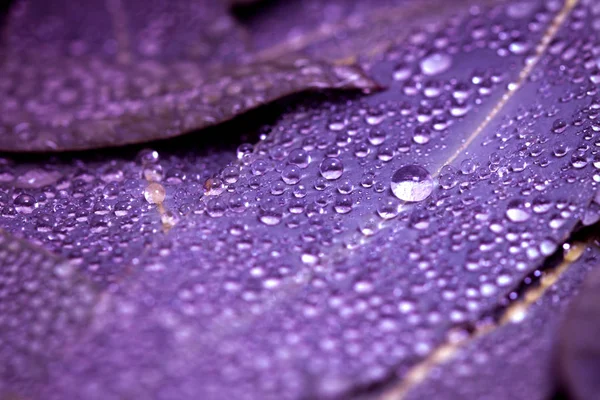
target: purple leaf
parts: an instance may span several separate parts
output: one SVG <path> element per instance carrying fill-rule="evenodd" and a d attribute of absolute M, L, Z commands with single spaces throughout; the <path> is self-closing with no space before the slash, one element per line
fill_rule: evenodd
<path fill-rule="evenodd" d="M 426 379 L 421 382 L 413 382 L 414 388 L 406 398 L 411 399 L 429 398 L 450 399 L 486 399 L 519 398 L 550 399 L 557 384 L 552 372 L 560 323 L 567 313 L 567 305 L 583 281 L 587 287 L 588 272 L 597 266 L 600 256 L 600 248 L 591 241 L 570 243 L 565 259 L 550 263 L 550 268 L 538 274 L 542 278 L 533 278 L 521 300 L 512 302 L 475 329 L 474 333 L 454 332 L 454 342 L 446 348 L 448 353 L 457 352 L 446 362 L 433 363 Z M 402 387 L 391 387 L 387 394 L 390 399 Z M 588 330 L 574 330 L 572 325 L 569 329 L 569 342 L 573 332 L 585 332 Z M 572 370 L 580 376 L 587 376 L 581 371 Z M 579 398 L 593 398 L 593 396 L 580 396 Z"/>
<path fill-rule="evenodd" d="M 227 13 L 224 3 L 212 1 L 178 1 L 176 5 L 160 0 L 145 2 L 113 0 L 107 2 L 96 0 L 77 6 L 68 1 L 40 1 L 18 1 L 7 18 L 4 58 L 0 71 L 3 81 L 0 87 L 1 102 L 0 149 L 7 151 L 38 151 L 77 150 L 137 143 L 174 136 L 225 121 L 243 112 L 283 96 L 304 90 L 329 88 L 372 89 L 377 87 L 358 67 L 327 64 L 308 57 L 288 52 L 276 60 L 265 62 L 257 59 L 246 48 L 241 30 Z"/>
<path fill-rule="evenodd" d="M 83 328 L 89 325 L 93 308 L 99 297 L 95 287 L 80 276 L 77 266 L 51 254 L 44 249 L 16 239 L 0 230 L 0 322 L 0 358 L 2 362 L 0 366 L 0 393 L 3 398 L 8 398 L 10 392 L 35 395 L 35 386 L 31 386 L 31 382 L 45 382 L 51 374 L 51 365 L 61 359 L 64 354 L 64 349 L 77 339 Z"/>
<path fill-rule="evenodd" d="M 597 309 L 597 295 L 600 282 L 598 276 L 597 259 L 593 270 L 586 275 L 581 291 L 571 303 L 560 328 L 557 372 L 558 376 L 558 382 L 562 387 L 563 391 L 569 394 L 571 399 L 590 399 L 595 397 L 598 392 L 598 379 L 600 362 L 597 341 L 599 332 L 600 314 Z"/>
<path fill-rule="evenodd" d="M 260 44 L 257 59 L 277 58 L 282 49 L 331 59 L 355 60 L 388 89 L 369 96 L 328 92 L 295 96 L 201 133 L 151 145 L 152 151 L 135 148 L 53 157 L 7 157 L 2 165 L 2 226 L 13 234 L 25 237 L 79 263 L 81 274 L 104 290 L 90 324 L 53 365 L 47 380 L 29 382 L 43 399 L 180 398 L 343 398 L 373 394 L 406 381 L 411 371 L 446 345 L 463 327 L 483 324 L 495 310 L 520 301 L 515 290 L 528 282 L 580 225 L 597 221 L 598 141 L 596 118 L 600 105 L 597 95 L 596 37 L 582 33 L 596 31 L 597 7 L 590 3 L 539 1 L 423 10 L 413 2 L 401 2 L 391 11 L 360 6 L 342 17 L 336 30 L 301 36 L 296 43 Z M 471 344 L 481 351 L 496 347 L 506 331 Z M 266 12 L 263 23 L 276 39 L 282 28 Z M 530 341 L 532 320 L 526 319 L 515 328 Z M 465 394 L 474 397 L 481 387 L 473 380 Z M 436 391 L 437 383 L 426 379 L 421 389 Z M 552 328 L 551 314 L 541 312 L 539 319 Z M 546 393 L 546 380 L 535 378 L 540 390 L 531 393 Z M 486 367 L 493 372 L 499 363 L 493 356 Z"/>

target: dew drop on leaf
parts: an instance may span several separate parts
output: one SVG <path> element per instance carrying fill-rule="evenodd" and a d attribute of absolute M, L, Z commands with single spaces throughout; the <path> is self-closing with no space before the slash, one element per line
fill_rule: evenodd
<path fill-rule="evenodd" d="M 145 188 L 144 192 L 144 196 L 147 201 L 152 204 L 156 204 L 161 203 L 164 201 L 166 194 L 164 187 L 160 184 L 154 182 L 150 184 Z"/>
<path fill-rule="evenodd" d="M 433 53 L 422 60 L 420 64 L 421 69 L 424 74 L 430 76 L 437 75 L 444 72 L 449 69 L 452 64 L 452 58 L 448 54 L 440 53 Z"/>
<path fill-rule="evenodd" d="M 397 170 L 392 177 L 391 184 L 391 188 L 394 195 L 401 200 L 409 202 L 417 202 L 425 200 L 432 193 L 433 187 L 433 179 L 430 173 L 424 168 L 418 165 L 407 165 Z"/>
<path fill-rule="evenodd" d="M 343 167 L 342 163 L 339 159 L 335 158 L 326 158 L 321 162 L 320 167 L 320 172 L 323 177 L 328 180 L 335 180 L 341 177 L 343 172 Z"/>
<path fill-rule="evenodd" d="M 527 208 L 527 204 L 520 200 L 514 200 L 509 203 L 506 213 L 508 219 L 513 222 L 523 222 L 527 220 L 531 217 L 531 213 Z"/>

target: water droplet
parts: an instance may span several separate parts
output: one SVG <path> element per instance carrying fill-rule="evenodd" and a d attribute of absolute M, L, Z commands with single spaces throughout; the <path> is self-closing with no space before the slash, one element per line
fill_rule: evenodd
<path fill-rule="evenodd" d="M 284 182 L 289 185 L 293 185 L 299 182 L 301 175 L 299 167 L 295 165 L 289 165 L 285 167 L 281 173 L 281 177 Z"/>
<path fill-rule="evenodd" d="M 514 222 L 523 222 L 529 219 L 531 215 L 528 209 L 529 204 L 522 200 L 516 199 L 518 200 L 513 200 L 509 203 L 507 208 L 506 215 L 508 219 Z"/>
<path fill-rule="evenodd" d="M 164 188 L 161 184 L 157 183 L 152 183 L 146 187 L 144 191 L 144 196 L 146 201 L 152 204 L 158 204 L 163 202 L 166 196 L 166 192 Z"/>
<path fill-rule="evenodd" d="M 234 166 L 228 166 L 223 169 L 223 170 L 221 174 L 222 178 L 225 182 L 229 184 L 234 183 L 239 179 L 240 171 L 238 167 Z"/>
<path fill-rule="evenodd" d="M 344 214 L 349 213 L 352 209 L 352 203 L 353 205 L 352 198 L 348 195 L 341 195 L 336 198 L 334 206 L 335 211 L 340 214 Z"/>
<path fill-rule="evenodd" d="M 548 239 L 546 239 L 541 242 L 539 247 L 541 252 L 544 256 L 548 256 L 555 252 L 557 248 L 557 244 L 552 240 Z"/>
<path fill-rule="evenodd" d="M 272 226 L 280 223 L 282 219 L 282 212 L 280 208 L 276 206 L 272 205 L 267 205 L 266 207 L 259 210 L 259 220 L 266 225 Z"/>
<path fill-rule="evenodd" d="M 337 189 L 340 194 L 349 194 L 353 192 L 354 190 L 354 186 L 350 180 L 343 180 L 337 185 Z"/>
<path fill-rule="evenodd" d="M 32 212 L 36 204 L 35 198 L 28 194 L 21 194 L 14 199 L 14 203 L 16 211 L 23 214 L 28 214 Z"/>
<path fill-rule="evenodd" d="M 144 168 L 143 171 L 144 177 L 147 181 L 154 182 L 158 182 L 162 180 L 164 175 L 163 167 L 159 164 L 150 164 Z"/>
<path fill-rule="evenodd" d="M 429 142 L 431 136 L 430 132 L 427 128 L 420 126 L 415 129 L 413 136 L 413 141 L 418 144 L 425 144 Z"/>
<path fill-rule="evenodd" d="M 143 149 L 137 154 L 137 158 L 139 162 L 143 165 L 147 165 L 154 164 L 158 163 L 160 158 L 158 152 L 154 150 L 150 149 Z"/>
<path fill-rule="evenodd" d="M 373 285 L 371 282 L 365 281 L 359 281 L 354 284 L 354 290 L 358 293 L 368 293 L 372 291 L 373 289 Z"/>
<path fill-rule="evenodd" d="M 223 200 L 219 198 L 214 198 L 207 202 L 206 207 L 206 211 L 208 215 L 214 218 L 217 218 L 223 216 L 227 208 L 227 206 Z"/>
<path fill-rule="evenodd" d="M 393 79 L 397 81 L 403 81 L 409 78 L 411 73 L 411 71 L 409 67 L 403 64 L 401 64 L 396 67 L 393 73 Z"/>
<path fill-rule="evenodd" d="M 394 195 L 401 200 L 409 202 L 416 202 L 424 200 L 433 192 L 433 178 L 425 168 L 417 165 L 408 165 L 397 170 L 392 177 L 391 184 L 391 188 Z"/>
<path fill-rule="evenodd" d="M 529 45 L 527 42 L 519 41 L 514 41 L 516 42 L 512 42 L 509 46 L 509 51 L 513 53 L 513 54 L 517 54 L 520 55 L 526 53 L 529 49 Z"/>
<path fill-rule="evenodd" d="M 289 163 L 296 165 L 301 168 L 306 168 L 311 160 L 310 155 L 305 150 L 301 149 L 294 149 L 289 153 L 288 158 Z"/>
<path fill-rule="evenodd" d="M 254 147 L 253 145 L 248 143 L 245 143 L 238 146 L 236 153 L 238 159 L 241 160 L 247 155 L 252 153 L 254 151 Z"/>
<path fill-rule="evenodd" d="M 466 159 L 461 162 L 460 169 L 463 174 L 467 175 L 471 174 L 475 172 L 479 166 L 479 164 L 475 161 L 471 159 Z"/>
<path fill-rule="evenodd" d="M 563 133 L 567 127 L 567 122 L 561 119 L 558 119 L 553 122 L 552 131 L 555 133 Z"/>
<path fill-rule="evenodd" d="M 343 171 L 343 167 L 342 163 L 339 159 L 335 158 L 326 158 L 321 162 L 320 167 L 320 172 L 323 177 L 328 180 L 333 180 L 337 179 L 342 176 Z"/>
<path fill-rule="evenodd" d="M 378 221 L 373 218 L 371 218 L 364 220 L 360 220 L 358 226 L 359 231 L 365 236 L 371 236 L 375 234 L 377 232 L 379 228 Z"/>
<path fill-rule="evenodd" d="M 399 206 L 398 201 L 392 198 L 388 198 L 380 202 L 378 206 L 377 211 L 378 215 L 383 219 L 389 219 L 393 218 L 398 215 L 399 210 Z"/>
<path fill-rule="evenodd" d="M 161 215 L 161 221 L 164 227 L 168 229 L 172 228 L 174 226 L 178 223 L 180 219 L 179 215 L 171 211 L 168 211 Z"/>
<path fill-rule="evenodd" d="M 452 58 L 448 54 L 440 53 L 433 53 L 425 58 L 420 62 L 420 66 L 423 73 L 430 76 L 439 74 L 444 72 L 449 69 L 452 63 Z"/>
<path fill-rule="evenodd" d="M 385 140 L 386 139 L 386 135 L 385 131 L 378 129 L 374 129 L 369 132 L 369 134 L 368 139 L 371 144 L 375 146 L 382 144 Z"/>
<path fill-rule="evenodd" d="M 456 171 L 453 167 L 447 165 L 442 168 L 439 177 L 439 182 L 441 187 L 446 190 L 450 189 L 454 187 L 458 184 L 458 179 Z"/>

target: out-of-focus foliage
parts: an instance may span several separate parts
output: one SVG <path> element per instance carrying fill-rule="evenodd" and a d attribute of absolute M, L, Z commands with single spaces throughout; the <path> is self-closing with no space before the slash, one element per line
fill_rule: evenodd
<path fill-rule="evenodd" d="M 149 1 L 93 0 L 78 4 L 69 1 L 17 0 L 5 20 L 0 77 L 0 149 L 7 151 L 47 151 L 85 149 L 143 142 L 173 136 L 218 123 L 277 98 L 306 89 L 341 88 L 372 89 L 377 87 L 357 67 L 336 66 L 290 52 L 275 60 L 265 61 L 256 60 L 241 29 L 228 13 L 225 3 L 213 1 Z"/>

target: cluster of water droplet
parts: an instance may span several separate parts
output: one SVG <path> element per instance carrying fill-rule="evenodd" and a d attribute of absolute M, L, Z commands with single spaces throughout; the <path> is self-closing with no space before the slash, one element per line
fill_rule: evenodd
<path fill-rule="evenodd" d="M 134 228 L 137 234 L 152 228 L 152 245 L 135 260 L 133 278 L 119 287 L 108 343 L 131 357 L 132 337 L 150 337 L 147 331 L 158 330 L 190 354 L 172 353 L 173 373 L 208 377 L 215 387 L 203 381 L 205 391 L 226 387 L 244 388 L 253 373 L 265 378 L 258 391 L 307 396 L 338 395 L 352 385 L 368 384 L 388 376 L 390 369 L 427 355 L 454 325 L 472 321 L 511 292 L 511 288 L 554 251 L 579 219 L 585 216 L 599 179 L 597 118 L 600 108 L 593 82 L 580 77 L 597 67 L 588 63 L 595 51 L 584 41 L 575 42 L 576 56 L 565 44 L 573 41 L 582 12 L 577 11 L 528 79 L 519 82 L 519 72 L 536 57 L 534 50 L 555 11 L 553 1 L 539 7 L 498 6 L 487 13 L 476 7 L 435 31 L 420 30 L 382 56 L 373 70 L 386 76 L 390 89 L 360 100 L 344 95 L 323 96 L 294 105 L 272 126 L 263 128 L 258 143 L 239 145 L 234 163 L 221 162 L 218 173 L 208 176 L 210 162 L 196 150 L 161 151 L 160 171 L 152 161 L 96 166 L 121 172 L 121 180 L 112 179 L 112 194 L 101 199 L 111 213 L 126 194 L 148 206 L 123 207 L 129 224 L 111 218 L 110 223 Z M 163 204 L 182 220 L 165 236 L 156 225 L 142 222 L 160 220 L 153 204 Z M 14 187 L 2 205 L 27 210 L 37 208 L 24 190 Z M 96 174 L 79 186 L 87 195 L 104 193 Z M 507 93 L 517 90 L 518 96 L 504 106 L 500 114 L 490 114 Z M 66 191 L 74 191 L 77 171 L 88 167 L 74 164 Z M 158 370 L 172 364 L 138 353 Z M 104 236 L 94 237 L 95 243 L 115 243 Z M 481 70 L 469 64 L 479 57 L 483 60 Z M 84 197 L 67 194 L 67 201 Z M 132 221 L 129 213 L 142 209 Z M 14 232 L 19 225 L 7 222 Z M 200 351 L 190 343 L 202 343 Z M 457 29 L 464 24 L 474 29 Z"/>

